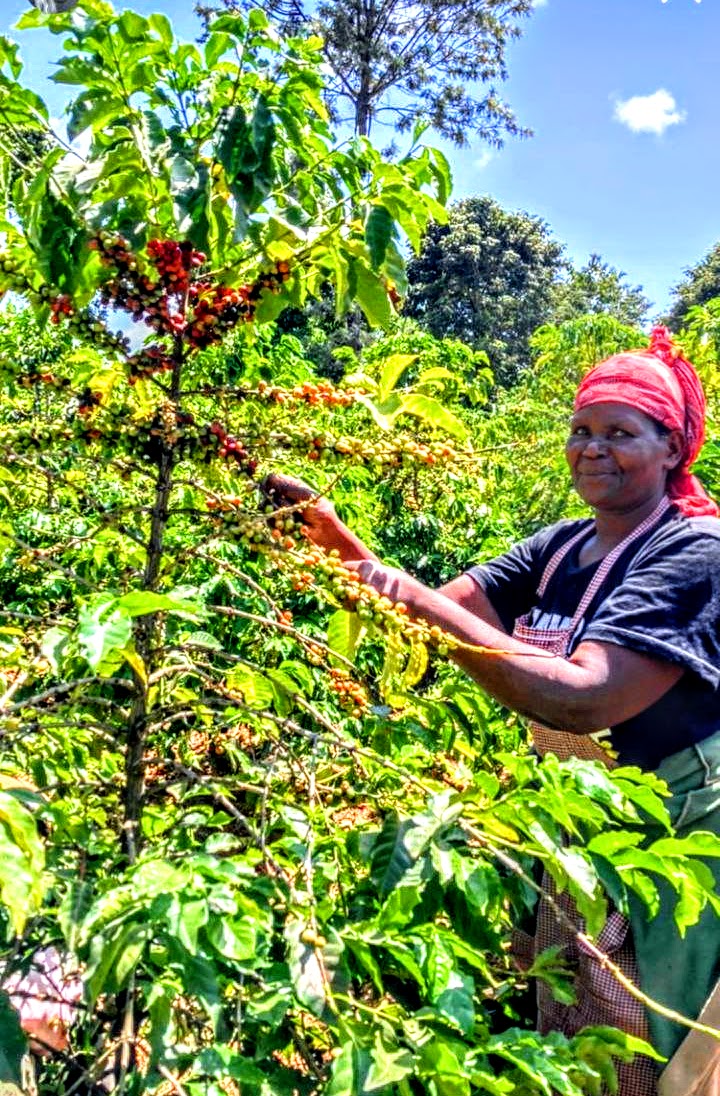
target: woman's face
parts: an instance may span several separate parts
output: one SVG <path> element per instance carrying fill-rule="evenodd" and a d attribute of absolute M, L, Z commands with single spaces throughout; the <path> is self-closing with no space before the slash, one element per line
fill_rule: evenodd
<path fill-rule="evenodd" d="M 624 404 L 607 402 L 588 406 L 574 413 L 566 448 L 566 455 L 575 487 L 582 499 L 593 508 L 623 513 L 659 501 L 665 490 L 667 473 L 681 461 L 683 441 L 681 432 L 676 430 L 662 435 L 653 420 L 643 412 Z"/>

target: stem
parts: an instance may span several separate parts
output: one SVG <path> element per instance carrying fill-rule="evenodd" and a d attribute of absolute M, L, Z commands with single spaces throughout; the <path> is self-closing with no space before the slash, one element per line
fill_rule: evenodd
<path fill-rule="evenodd" d="M 129 864 L 133 864 L 139 851 L 145 783 L 145 754 L 148 728 L 148 696 L 146 684 L 136 678 L 137 693 L 128 728 L 125 776 L 122 847 Z M 167 440 L 163 438 L 155 489 L 155 497 L 151 512 L 151 524 L 142 589 L 153 592 L 157 587 L 163 554 L 165 529 L 168 521 L 169 502 L 173 485 L 172 476 L 175 459 L 174 450 Z M 138 618 L 135 629 L 135 646 L 150 676 L 156 668 L 159 622 L 160 614 L 154 613 Z M 182 340 L 177 338 L 174 350 L 174 363 L 171 386 L 171 395 L 174 403 L 179 399 L 182 368 L 184 358 Z"/>

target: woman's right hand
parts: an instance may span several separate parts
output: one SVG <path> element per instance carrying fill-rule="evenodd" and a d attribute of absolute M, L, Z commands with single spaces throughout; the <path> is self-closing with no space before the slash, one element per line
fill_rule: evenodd
<path fill-rule="evenodd" d="M 289 507 L 295 509 L 307 536 L 313 543 L 329 552 L 334 550 L 339 553 L 341 560 L 378 560 L 369 549 L 339 518 L 332 503 L 303 481 L 280 473 L 272 473 L 263 480 L 260 486 L 263 496 L 277 508 Z"/>
<path fill-rule="evenodd" d="M 297 512 L 297 517 L 302 523 L 308 537 L 316 544 L 328 550 L 336 547 L 337 535 L 342 525 L 333 505 L 328 499 L 318 495 L 317 491 L 299 479 L 279 473 L 271 473 L 262 480 L 260 487 L 261 494 L 278 509 L 293 507 Z"/>

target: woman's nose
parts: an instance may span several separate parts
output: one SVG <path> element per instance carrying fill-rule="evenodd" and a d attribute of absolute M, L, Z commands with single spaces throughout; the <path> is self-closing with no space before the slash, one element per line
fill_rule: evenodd
<path fill-rule="evenodd" d="M 584 455 L 592 457 L 604 455 L 607 451 L 607 443 L 606 439 L 598 436 L 590 436 L 587 440 L 584 449 Z"/>

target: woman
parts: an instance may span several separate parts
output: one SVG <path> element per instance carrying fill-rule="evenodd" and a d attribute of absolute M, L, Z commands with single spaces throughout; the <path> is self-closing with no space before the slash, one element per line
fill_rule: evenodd
<path fill-rule="evenodd" d="M 270 485 L 285 503 L 311 500 L 302 517 L 313 541 L 338 550 L 343 561 L 378 591 L 407 605 L 410 613 L 455 634 L 466 646 L 455 651 L 454 659 L 500 702 L 530 718 L 538 751 L 609 759 L 656 771 L 671 787 L 670 811 L 679 829 L 720 829 L 720 527 L 718 509 L 689 471 L 704 439 L 705 399 L 694 368 L 675 351 L 664 328 L 654 329 L 649 349 L 619 354 L 595 366 L 578 387 L 566 453 L 575 488 L 594 513 L 594 519 L 561 522 L 524 541 L 502 557 L 472 569 L 435 592 L 401 571 L 384 566 L 339 520 L 332 506 L 295 481 L 273 476 Z M 617 911 L 611 915 L 600 943 L 649 996 L 686 1015 L 698 1017 L 720 974 L 720 929 L 711 910 L 681 942 L 669 914 L 647 921 L 640 909 L 629 924 Z M 587 957 L 577 953 L 573 933 L 559 939 L 557 926 L 541 903 L 536 949 L 560 942 L 578 965 L 578 1006 L 560 1006 L 541 986 L 538 996 L 540 1030 L 559 1029 L 570 1035 L 588 1023 L 611 1023 L 635 1034 L 650 1034 L 654 1045 L 670 1059 L 687 1033 L 677 1025 L 648 1013 Z M 621 1069 L 620 1096 L 650 1096 L 659 1090 L 655 1065 L 641 1058 Z M 509 653 L 500 661 L 472 648 L 499 648 Z M 591 736 L 608 729 L 611 755 Z M 683 1091 L 675 1074 L 673 1096 Z M 533 657 L 541 646 L 548 657 Z"/>

